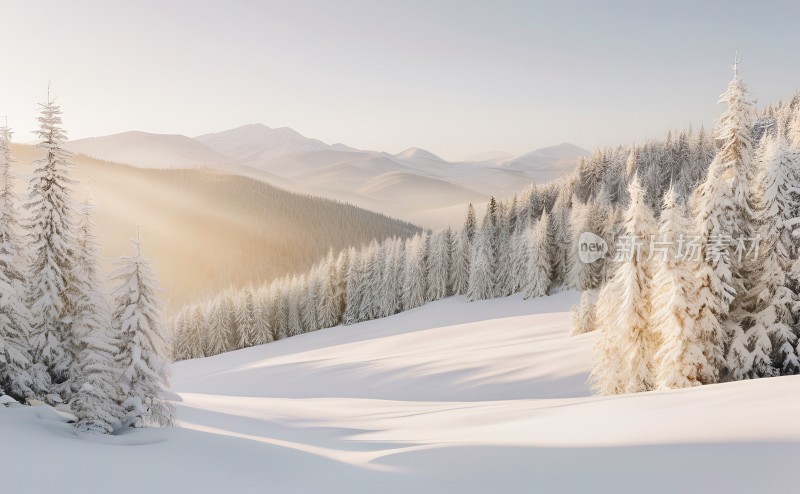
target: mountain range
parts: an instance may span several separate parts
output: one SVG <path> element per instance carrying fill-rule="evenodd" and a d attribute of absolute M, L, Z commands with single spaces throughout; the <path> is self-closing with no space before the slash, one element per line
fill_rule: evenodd
<path fill-rule="evenodd" d="M 210 168 L 249 176 L 289 190 L 343 201 L 434 228 L 459 220 L 466 202 L 483 203 L 491 196 L 506 197 L 527 188 L 530 184 L 549 181 L 573 168 L 580 157 L 589 155 L 588 151 L 570 143 L 539 149 L 517 156 L 502 152 L 483 153 L 458 162 L 448 161 L 427 150 L 413 147 L 397 153 L 356 149 L 341 143 L 329 144 L 307 137 L 288 127 L 273 128 L 260 124 L 250 124 L 233 129 L 194 137 L 148 133 L 136 131 L 72 141 L 67 145 L 72 151 L 98 159 L 148 168 Z"/>

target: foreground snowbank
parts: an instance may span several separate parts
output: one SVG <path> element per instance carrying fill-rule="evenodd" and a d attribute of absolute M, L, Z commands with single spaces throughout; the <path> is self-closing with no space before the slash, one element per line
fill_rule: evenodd
<path fill-rule="evenodd" d="M 55 414 L 29 408 L 0 409 L 0 436 L 5 440 L 0 459 L 5 472 L 16 472 L 5 484 L 14 493 L 56 489 L 62 492 L 230 492 L 444 492 L 521 492 L 567 490 L 631 492 L 792 490 L 797 485 L 791 475 L 800 454 L 800 378 L 790 377 L 617 397 L 592 397 L 586 383 L 594 334 L 570 339 L 568 307 L 577 300 L 575 294 L 564 293 L 532 301 L 511 298 L 468 304 L 455 297 L 386 319 L 320 331 L 267 345 L 174 366 L 174 388 L 182 400 L 178 405 L 179 427 L 169 430 L 140 430 L 118 437 L 95 439 L 74 436 L 71 427 Z"/>

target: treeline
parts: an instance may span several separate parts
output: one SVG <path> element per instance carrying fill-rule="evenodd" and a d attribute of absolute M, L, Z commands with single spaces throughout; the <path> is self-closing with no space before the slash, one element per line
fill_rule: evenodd
<path fill-rule="evenodd" d="M 174 356 L 179 360 L 213 355 L 340 324 L 351 324 L 408 310 L 451 295 L 465 295 L 469 301 L 505 296 L 521 291 L 526 298 L 546 295 L 565 287 L 587 292 L 581 315 L 591 314 L 591 295 L 608 279 L 609 258 L 590 264 L 577 263 L 579 233 L 589 231 L 605 239 L 613 251 L 614 238 L 620 227 L 620 209 L 627 202 L 629 178 L 638 174 L 654 192 L 647 197 L 657 202 L 673 178 L 681 189 L 681 197 L 687 198 L 707 169 L 707 160 L 716 150 L 712 138 L 704 131 L 680 133 L 663 141 L 653 141 L 639 147 L 603 149 L 580 161 L 576 171 L 551 183 L 531 187 L 524 193 L 505 201 L 489 200 L 481 222 L 470 203 L 462 228 L 420 233 L 405 239 L 395 237 L 334 253 L 302 275 L 284 277 L 266 285 L 239 290 L 229 289 L 210 301 L 184 307 L 173 320 Z M 676 155 L 683 164 L 677 168 L 671 166 Z"/>
<path fill-rule="evenodd" d="M 211 355 L 343 323 L 348 324 L 393 314 L 457 293 L 472 301 L 522 292 L 526 298 L 542 296 L 568 287 L 584 293 L 574 312 L 574 334 L 600 329 L 602 336 L 592 380 L 602 393 L 626 392 L 796 372 L 798 328 L 796 265 L 799 235 L 793 235 L 798 211 L 797 149 L 800 144 L 800 98 L 767 108 L 757 116 L 738 77 L 722 98 L 729 106 L 715 132 L 685 130 L 637 146 L 602 149 L 580 162 L 573 173 L 502 202 L 490 200 L 480 224 L 470 204 L 462 229 L 420 233 L 406 240 L 390 239 L 330 255 L 306 274 L 283 279 L 257 289 L 229 291 L 211 301 L 185 308 L 174 321 L 176 359 L 185 359 Z M 607 244 L 610 253 L 592 263 L 579 260 L 583 232 L 593 232 Z M 762 253 L 747 263 L 731 263 L 743 240 L 763 235 Z M 698 254 L 697 261 L 674 258 L 690 240 Z M 625 240 L 638 248 L 629 256 Z"/>
<path fill-rule="evenodd" d="M 591 379 L 599 393 L 610 394 L 685 387 L 727 381 L 800 373 L 798 254 L 800 250 L 800 97 L 796 96 L 788 103 L 769 108 L 757 119 L 747 88 L 737 74 L 720 100 L 728 105 L 715 133 L 717 150 L 701 183 L 687 197 L 678 183 L 664 194 L 659 209 L 654 209 L 647 188 L 635 175 L 628 187 L 629 201 L 620 226 L 625 239 L 640 241 L 634 254 L 620 258 L 594 304 L 585 303 L 581 330 L 598 329 L 602 334 Z"/>
<path fill-rule="evenodd" d="M 37 133 L 43 158 L 34 162 L 26 197 L 21 202 L 14 194 L 9 169 L 11 162 L 9 128 L 0 128 L 0 393 L 28 403 L 38 400 L 72 412 L 78 417 L 77 428 L 82 431 L 107 433 L 126 427 L 153 424 L 170 425 L 175 411 L 170 403 L 162 399 L 161 392 L 168 387 L 167 349 L 157 283 L 149 263 L 142 255 L 138 235 L 134 242 L 135 254 L 116 260 L 117 271 L 112 275 L 113 291 L 107 296 L 98 266 L 99 255 L 92 218 L 94 207 L 89 197 L 79 206 L 71 200 L 70 153 L 63 148 L 67 133 L 61 128 L 61 109 L 51 98 L 42 106 Z"/>

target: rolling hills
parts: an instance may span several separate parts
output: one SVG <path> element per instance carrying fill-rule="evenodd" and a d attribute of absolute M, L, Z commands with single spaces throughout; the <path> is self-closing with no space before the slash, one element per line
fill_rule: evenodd
<path fill-rule="evenodd" d="M 70 149 L 92 157 L 146 167 L 169 168 L 208 168 L 246 175 L 295 192 L 335 199 L 434 228 L 461 221 L 465 202 L 483 203 L 491 196 L 506 197 L 526 188 L 532 183 L 546 182 L 572 169 L 587 151 L 569 143 L 541 149 L 516 157 L 501 153 L 488 153 L 479 160 L 450 162 L 424 149 L 411 148 L 395 154 L 378 151 L 360 150 L 341 144 L 328 144 L 305 136 L 288 127 L 272 128 L 257 123 L 194 138 L 133 132 L 78 140 L 69 144 Z"/>
<path fill-rule="evenodd" d="M 411 224 L 332 200 L 297 194 L 272 186 L 260 179 L 219 169 L 197 168 L 144 168 L 97 160 L 80 155 L 75 157 L 74 179 L 81 182 L 75 186 L 75 198 L 82 201 L 87 177 L 91 180 L 91 193 L 97 203 L 96 220 L 102 255 L 107 259 L 129 252 L 128 238 L 135 234 L 137 224 L 141 226 L 146 254 L 153 259 L 170 310 L 216 293 L 230 285 L 241 287 L 251 283 L 260 283 L 286 274 L 305 271 L 331 248 L 337 250 L 366 243 L 372 239 L 413 234 L 419 230 Z M 28 163 L 39 156 L 39 151 L 32 146 L 12 145 L 16 173 L 23 176 L 29 172 Z M 24 192 L 24 184 L 18 180 L 19 191 Z"/>

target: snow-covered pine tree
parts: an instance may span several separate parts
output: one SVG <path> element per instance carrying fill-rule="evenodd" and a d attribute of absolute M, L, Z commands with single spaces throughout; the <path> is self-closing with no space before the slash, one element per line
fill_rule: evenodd
<path fill-rule="evenodd" d="M 256 322 L 255 301 L 255 296 L 253 287 L 246 287 L 238 292 L 235 306 L 236 310 L 235 315 L 238 337 L 237 348 L 248 348 L 258 344 L 259 333 Z"/>
<path fill-rule="evenodd" d="M 254 292 L 256 339 L 254 344 L 259 345 L 268 343 L 274 341 L 274 335 L 272 329 L 273 316 L 275 309 L 274 302 L 269 285 L 265 285 Z"/>
<path fill-rule="evenodd" d="M 468 288 L 470 267 L 470 263 L 472 248 L 472 238 L 474 238 L 475 228 L 475 217 L 474 208 L 470 202 L 464 226 L 461 231 L 455 233 L 453 247 L 451 273 L 451 279 L 450 281 L 454 294 L 465 295 Z"/>
<path fill-rule="evenodd" d="M 526 261 L 524 270 L 525 274 L 524 278 L 523 291 L 525 298 L 546 296 L 551 285 L 551 273 L 552 265 L 550 257 L 551 253 L 549 230 L 549 215 L 545 210 L 534 226 L 527 228 L 522 237 L 525 253 L 524 257 Z"/>
<path fill-rule="evenodd" d="M 380 292 L 383 282 L 383 271 L 385 260 L 385 245 L 379 243 L 373 239 L 368 248 L 365 271 L 366 275 L 361 308 L 359 315 L 360 320 L 364 321 L 373 319 L 378 317 L 381 305 Z"/>
<path fill-rule="evenodd" d="M 720 103 L 726 103 L 728 107 L 721 117 L 717 130 L 717 138 L 720 148 L 709 170 L 709 175 L 714 171 L 717 180 L 723 183 L 721 189 L 726 193 L 721 199 L 730 199 L 730 204 L 713 204 L 727 209 L 719 215 L 721 234 L 735 240 L 742 238 L 751 238 L 755 225 L 753 209 L 751 205 L 751 192 L 749 184 L 754 180 L 755 171 L 752 158 L 753 147 L 751 133 L 753 114 L 752 104 L 746 87 L 739 77 L 737 71 L 734 78 L 720 98 Z M 750 288 L 747 282 L 751 277 L 748 272 L 745 258 L 734 254 L 735 244 L 727 247 L 729 255 L 727 263 L 723 261 L 713 266 L 723 281 L 728 276 L 725 270 L 730 270 L 730 294 L 724 294 L 721 301 L 724 329 L 723 352 L 728 353 L 732 342 L 740 337 L 750 315 L 747 308 L 746 291 Z M 733 370 L 722 367 L 723 375 Z M 706 227 L 703 233 L 714 229 Z"/>
<path fill-rule="evenodd" d="M 186 321 L 186 331 L 188 339 L 186 346 L 189 354 L 189 359 L 206 357 L 205 351 L 206 345 L 205 339 L 207 334 L 206 329 L 207 323 L 206 312 L 201 305 L 196 305 L 191 308 Z"/>
<path fill-rule="evenodd" d="M 598 290 L 585 290 L 581 295 L 580 303 L 576 306 L 573 306 L 572 315 L 572 325 L 571 334 L 573 336 L 594 331 L 596 328 L 596 309 L 595 305 L 597 301 L 598 294 Z"/>
<path fill-rule="evenodd" d="M 570 210 L 569 200 L 566 190 L 562 189 L 558 193 L 556 200 L 550 213 L 549 223 L 550 231 L 551 262 L 552 264 L 550 293 L 562 287 L 566 282 L 573 260 L 571 254 L 571 239 L 569 214 Z"/>
<path fill-rule="evenodd" d="M 401 289 L 403 310 L 409 310 L 421 306 L 425 303 L 426 291 L 426 271 L 425 273 L 426 257 L 427 234 L 416 234 L 415 236 L 407 240 L 405 251 L 405 262 L 403 276 L 403 285 Z"/>
<path fill-rule="evenodd" d="M 294 275 L 289 283 L 287 293 L 288 297 L 288 319 L 287 334 L 289 337 L 298 335 L 304 333 L 303 328 L 301 314 L 301 308 L 302 286 L 305 280 Z"/>
<path fill-rule="evenodd" d="M 76 293 L 72 253 L 75 248 L 74 208 L 70 196 L 70 187 L 73 182 L 68 175 L 73 166 L 68 160 L 72 155 L 62 147 L 66 140 L 66 133 L 62 128 L 61 110 L 49 93 L 47 103 L 40 105 L 39 128 L 35 133 L 41 142 L 36 146 L 45 153 L 43 158 L 33 162 L 34 170 L 29 182 L 27 198 L 23 207 L 28 213 L 23 225 L 27 239 L 27 247 L 31 260 L 27 283 L 27 305 L 32 312 L 31 331 L 32 358 L 35 373 L 40 373 L 42 368 L 46 369 L 55 387 L 52 391 L 59 392 L 69 377 L 69 370 L 73 364 L 77 347 L 71 324 Z M 49 395 L 48 402 L 58 401 L 57 395 Z"/>
<path fill-rule="evenodd" d="M 498 207 L 497 230 L 498 239 L 495 254 L 496 258 L 495 265 L 495 292 L 494 296 L 499 297 L 510 295 L 516 291 L 515 276 L 512 270 L 513 266 L 513 256 L 511 242 L 512 217 L 511 212 L 506 206 Z"/>
<path fill-rule="evenodd" d="M 450 231 L 448 229 L 435 232 L 431 235 L 430 242 L 430 254 L 428 258 L 427 273 L 427 301 L 434 301 L 444 298 L 449 295 L 449 289 L 448 276 L 450 269 Z"/>
<path fill-rule="evenodd" d="M 383 293 L 383 304 L 382 312 L 384 317 L 398 313 L 401 309 L 401 283 L 403 274 L 405 258 L 404 253 L 404 241 L 400 238 L 394 238 L 392 242 L 390 253 L 386 260 Z"/>
<path fill-rule="evenodd" d="M 289 277 L 285 277 L 275 284 L 276 308 L 276 323 L 275 328 L 277 339 L 283 339 L 290 336 L 290 311 L 291 285 Z"/>
<path fill-rule="evenodd" d="M 467 208 L 467 213 L 464 226 L 462 230 L 466 235 L 467 239 L 470 243 L 473 241 L 477 231 L 477 222 L 475 209 L 473 204 L 470 202 Z"/>
<path fill-rule="evenodd" d="M 470 264 L 470 274 L 466 300 L 471 301 L 493 298 L 495 294 L 495 264 L 494 250 L 492 246 L 492 239 L 495 234 L 495 227 L 489 203 L 483 224 L 476 234 L 474 241 Z"/>
<path fill-rule="evenodd" d="M 578 260 L 580 245 L 580 237 L 582 233 L 591 231 L 589 206 L 580 202 L 576 197 L 573 197 L 570 213 L 571 242 L 569 254 L 573 259 L 567 277 L 567 286 L 571 289 L 579 291 L 584 291 L 593 287 L 592 272 L 592 264 L 581 262 Z"/>
<path fill-rule="evenodd" d="M 703 261 L 696 269 L 699 289 L 698 316 L 706 358 L 715 370 L 713 374 L 704 376 L 703 382 L 713 382 L 729 374 L 726 356 L 733 341 L 742 338 L 742 326 L 748 316 L 744 306 L 745 277 L 744 266 L 733 253 L 736 239 L 750 237 L 753 222 L 748 183 L 753 174 L 751 159 L 752 147 L 750 132 L 752 109 L 746 88 L 737 75 L 719 101 L 728 103 L 728 108 L 721 118 L 717 134 L 720 149 L 708 168 L 706 179 L 695 191 L 692 200 Z M 734 299 L 740 296 L 740 303 L 734 305 Z"/>
<path fill-rule="evenodd" d="M 686 233 L 692 231 L 692 224 L 685 206 L 675 189 L 671 187 L 665 196 L 661 214 L 658 241 L 662 250 L 653 256 L 656 266 L 654 280 L 652 323 L 654 332 L 659 335 L 662 344 L 655 356 L 655 385 L 660 389 L 691 387 L 702 383 L 702 375 L 711 373 L 697 324 L 697 306 L 694 299 L 697 291 L 692 267 L 695 262 L 687 258 L 688 253 L 683 250 Z"/>
<path fill-rule="evenodd" d="M 206 350 L 206 355 L 212 356 L 227 352 L 230 348 L 228 342 L 234 338 L 234 315 L 231 307 L 227 302 L 228 295 L 227 291 L 218 296 L 212 301 L 209 309 L 208 326 L 208 336 Z"/>
<path fill-rule="evenodd" d="M 523 228 L 520 224 L 511 238 L 510 249 L 511 247 L 511 266 L 514 286 L 516 291 L 524 292 L 526 287 L 527 277 L 528 249 L 528 239 L 527 235 L 530 233 L 531 223 L 526 221 L 526 224 Z"/>
<path fill-rule="evenodd" d="M 656 232 L 657 226 L 639 179 L 635 176 L 629 186 L 630 203 L 625 215 L 625 234 L 630 244 L 630 249 L 620 254 L 625 257 L 618 262 L 615 273 L 600 295 L 597 313 L 597 325 L 601 335 L 598 347 L 598 353 L 591 375 L 593 386 L 602 394 L 611 394 L 637 392 L 652 389 L 655 382 L 654 366 L 654 356 L 659 347 L 658 335 L 654 333 L 651 323 L 652 305 L 652 264 L 649 260 L 649 238 Z"/>
<path fill-rule="evenodd" d="M 188 321 L 191 312 L 192 306 L 184 306 L 173 318 L 171 322 L 172 346 L 172 352 L 171 357 L 174 362 L 190 359 L 191 355 L 189 345 L 190 336 L 188 332 Z"/>
<path fill-rule="evenodd" d="M 359 321 L 360 306 L 362 301 L 364 277 L 363 258 L 360 251 L 353 248 L 350 249 L 348 268 L 346 279 L 346 295 L 345 299 L 344 324 L 348 325 L 356 323 Z"/>
<path fill-rule="evenodd" d="M 62 395 L 69 399 L 70 406 L 79 419 L 78 426 L 80 430 L 103 433 L 109 433 L 119 427 L 124 414 L 120 404 L 123 400 L 122 391 L 118 383 L 120 376 L 115 360 L 118 342 L 111 331 L 110 310 L 104 295 L 98 267 L 99 254 L 92 216 L 95 207 L 88 192 L 81 206 L 76 235 L 76 246 L 73 257 L 75 282 L 77 287 L 77 296 L 74 302 L 74 318 L 72 330 L 77 342 L 77 354 L 74 361 L 74 368 L 70 370 L 69 386 L 62 390 Z"/>
<path fill-rule="evenodd" d="M 159 289 L 155 275 L 149 262 L 142 254 L 140 234 L 136 238 L 132 240 L 135 251 L 133 256 L 119 258 L 115 263 L 118 269 L 112 278 L 118 288 L 114 291 L 115 307 L 113 312 L 112 327 L 119 344 L 119 350 L 116 356 L 117 365 L 121 372 L 120 384 L 123 398 L 122 405 L 126 413 L 122 424 L 138 427 L 150 424 L 166 426 L 173 424 L 174 406 L 162 398 L 161 393 L 169 388 L 169 372 L 165 358 L 166 352 L 164 341 L 165 328 L 163 321 L 161 302 L 157 295 Z"/>
<path fill-rule="evenodd" d="M 0 388 L 11 396 L 20 401 L 30 396 L 45 396 L 50 388 L 49 377 L 40 366 L 38 374 L 32 367 L 29 343 L 31 315 L 21 296 L 24 292 L 24 276 L 19 266 L 23 261 L 20 250 L 21 245 L 17 236 L 17 199 L 14 193 L 10 173 L 11 158 L 9 145 L 11 136 L 10 130 L 4 126 L 0 131 Z"/>
<path fill-rule="evenodd" d="M 305 284 L 301 289 L 301 319 L 305 333 L 306 332 L 316 331 L 320 328 L 318 320 L 318 311 L 321 283 L 320 270 L 323 267 L 319 264 L 314 266 L 308 274 Z"/>
<path fill-rule="evenodd" d="M 800 370 L 800 363 L 796 352 L 797 336 L 793 330 L 793 311 L 799 299 L 790 287 L 790 274 L 793 262 L 791 255 L 793 244 L 791 227 L 797 205 L 794 195 L 800 192 L 797 170 L 794 166 L 784 132 L 780 130 L 775 138 L 768 141 L 758 180 L 757 201 L 759 221 L 758 235 L 761 240 L 757 268 L 752 274 L 754 281 L 744 297 L 746 306 L 752 317 L 744 321 L 744 331 L 733 340 L 728 357 L 731 380 L 787 374 L 797 374 Z"/>
<path fill-rule="evenodd" d="M 338 277 L 336 260 L 331 249 L 322 266 L 320 284 L 320 291 L 317 311 L 319 315 L 319 324 L 321 328 L 325 328 L 332 327 L 338 324 L 341 316 L 341 312 L 340 299 L 338 291 Z"/>

